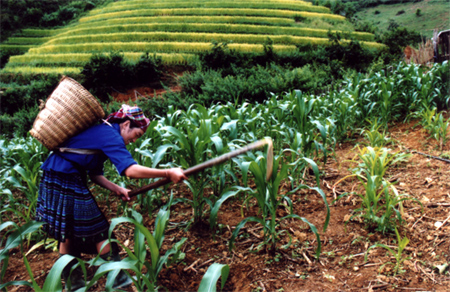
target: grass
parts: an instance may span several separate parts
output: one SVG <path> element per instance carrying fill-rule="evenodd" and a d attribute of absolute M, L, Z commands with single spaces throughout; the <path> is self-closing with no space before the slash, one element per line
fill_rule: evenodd
<path fill-rule="evenodd" d="M 391 20 L 393 20 L 402 27 L 405 27 L 409 30 L 418 32 L 430 39 L 433 35 L 433 30 L 436 29 L 439 31 L 450 28 L 450 2 L 447 0 L 425 0 L 415 3 L 406 3 L 387 5 L 382 5 L 375 7 L 368 8 L 356 14 L 358 18 L 372 23 L 376 25 L 380 31 L 386 31 Z M 419 8 L 421 12 L 421 16 L 417 16 L 416 12 Z M 404 13 L 398 14 L 402 9 Z"/>

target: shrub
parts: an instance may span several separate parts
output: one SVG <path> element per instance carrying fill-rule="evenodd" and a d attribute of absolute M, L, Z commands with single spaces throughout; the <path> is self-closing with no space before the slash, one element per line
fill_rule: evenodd
<path fill-rule="evenodd" d="M 232 65 L 245 65 L 246 62 L 245 59 L 247 55 L 235 51 L 228 48 L 228 43 L 224 42 L 220 43 L 213 41 L 211 50 L 200 53 L 199 60 L 202 67 L 206 69 L 223 69 Z"/>
<path fill-rule="evenodd" d="M 94 54 L 89 61 L 83 68 L 81 73 L 84 77 L 83 86 L 103 102 L 108 102 L 109 98 L 107 93 L 111 91 L 111 89 L 116 90 L 124 90 L 130 82 L 132 74 L 131 67 L 125 60 L 122 54 L 114 52 L 109 55 L 101 54 Z"/>
<path fill-rule="evenodd" d="M 134 76 L 133 81 L 134 79 L 134 84 L 138 86 L 147 84 L 155 81 L 159 81 L 161 74 L 160 68 L 162 68 L 162 57 L 150 56 L 148 52 L 141 56 L 138 62 L 134 66 L 132 72 Z"/>
<path fill-rule="evenodd" d="M 35 106 L 22 108 L 17 112 L 12 115 L 6 114 L 0 115 L 0 133 L 5 137 L 13 138 L 13 136 L 22 137 L 26 136 L 27 132 L 31 129 L 34 121 L 36 117 L 39 112 L 39 108 L 36 104 Z"/>
<path fill-rule="evenodd" d="M 134 64 L 127 62 L 122 53 L 114 52 L 108 55 L 102 54 L 95 54 L 90 58 L 89 62 L 85 64 L 81 73 L 84 78 L 83 84 L 91 93 L 95 95 L 103 102 L 109 102 L 108 92 L 112 90 L 120 91 L 124 91 L 134 87 L 148 84 L 160 80 L 161 76 L 162 61 L 161 57 L 151 56 L 147 53 L 143 54 L 138 61 Z"/>
<path fill-rule="evenodd" d="M 26 79 L 22 80 L 30 83 L 23 85 L 17 83 L 1 84 L 7 88 L 1 96 L 1 105 L 0 113 L 5 114 L 14 115 L 18 110 L 23 108 L 32 107 L 38 104 L 39 99 L 46 100 L 56 86 L 59 80 L 59 77 L 55 75 L 47 75 L 35 80 L 30 80 Z"/>
<path fill-rule="evenodd" d="M 390 24 L 390 29 L 380 36 L 377 36 L 377 41 L 385 44 L 388 48 L 388 52 L 391 56 L 388 58 L 392 60 L 386 60 L 387 63 L 394 59 L 400 59 L 403 53 L 403 48 L 409 45 L 415 45 L 421 42 L 423 40 L 418 32 L 410 31 L 406 28 L 399 28 L 393 21 L 392 26 Z"/>

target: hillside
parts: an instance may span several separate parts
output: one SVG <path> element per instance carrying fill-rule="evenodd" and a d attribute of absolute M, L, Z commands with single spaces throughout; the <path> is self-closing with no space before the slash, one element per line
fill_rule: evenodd
<path fill-rule="evenodd" d="M 165 64 L 186 64 L 195 60 L 197 54 L 212 49 L 211 42 L 227 42 L 230 49 L 240 52 L 263 52 L 265 44 L 270 40 L 273 44 L 273 50 L 278 53 L 296 52 L 298 46 L 309 44 L 318 45 L 325 45 L 329 43 L 328 33 L 339 33 L 344 43 L 352 38 L 360 41 L 366 48 L 379 49 L 384 46 L 375 42 L 373 34 L 355 31 L 352 25 L 342 16 L 333 14 L 329 8 L 313 5 L 309 2 L 281 0 L 247 1 L 155 1 L 130 0 L 126 1 L 113 2 L 103 7 L 92 10 L 76 23 L 61 29 L 53 30 L 24 30 L 21 36 L 10 38 L 2 44 L 2 49 L 27 51 L 24 55 L 12 56 L 2 73 L 42 73 L 75 74 L 80 72 L 81 68 L 93 54 L 100 53 L 121 52 L 127 60 L 135 62 L 143 52 L 159 55 Z"/>
<path fill-rule="evenodd" d="M 374 24 L 380 32 L 386 31 L 390 24 L 394 23 L 409 30 L 417 32 L 426 37 L 429 38 L 433 37 L 433 32 L 435 29 L 440 30 L 450 29 L 450 2 L 447 0 L 425 0 L 417 2 L 401 3 L 397 4 L 381 5 L 374 7 L 365 8 L 356 13 L 356 17 L 361 20 L 369 22 Z"/>

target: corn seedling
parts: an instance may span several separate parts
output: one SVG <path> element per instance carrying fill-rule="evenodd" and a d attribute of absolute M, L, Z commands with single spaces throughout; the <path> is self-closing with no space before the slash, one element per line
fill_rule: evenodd
<path fill-rule="evenodd" d="M 422 119 L 421 123 L 428 133 L 439 142 L 440 146 L 440 150 L 442 151 L 442 147 L 446 144 L 449 138 L 450 118 L 445 120 L 442 113 L 436 113 L 436 108 L 430 109 L 427 108 L 421 112 Z"/>
<path fill-rule="evenodd" d="M 19 246 L 28 272 L 33 282 L 31 283 L 24 281 L 14 282 L 16 281 L 0 284 L 0 290 L 8 286 L 15 285 L 26 285 L 34 288 L 35 291 L 43 291 L 37 284 L 34 279 L 34 277 L 26 257 L 23 250 L 23 241 L 25 237 L 31 237 L 32 233 L 38 230 L 44 223 L 40 222 L 30 221 L 21 226 L 19 226 L 15 223 L 11 221 L 7 221 L 0 225 L 0 232 L 5 231 L 5 235 L 6 240 L 4 246 L 4 248 L 0 250 L 0 264 L 1 268 L 0 275 L 0 283 L 3 283 L 3 278 L 6 272 L 8 266 L 9 260 L 9 254 L 10 250 Z M 11 227 L 13 229 L 6 230 Z M 3 243 L 3 238 L 0 242 Z M 10 234 L 7 238 L 6 236 L 6 235 Z"/>
<path fill-rule="evenodd" d="M 183 253 L 181 251 L 181 247 L 188 238 L 183 238 L 162 256 L 160 254 L 165 232 L 170 215 L 170 207 L 172 203 L 172 195 L 169 203 L 159 210 L 155 222 L 155 228 L 152 234 L 143 224 L 143 216 L 132 209 L 133 218 L 125 217 L 114 218 L 111 223 L 109 234 L 111 238 L 112 232 L 117 225 L 128 222 L 135 226 L 134 237 L 134 251 L 115 240 L 111 240 L 120 243 L 127 253 L 128 257 L 119 262 L 110 262 L 106 264 L 97 257 L 91 262 L 96 265 L 101 264 L 93 278 L 87 285 L 88 288 L 94 284 L 98 279 L 106 273 L 111 272 L 108 277 L 107 283 L 107 287 L 113 284 L 113 280 L 120 270 L 132 270 L 136 275 L 136 279 L 132 280 L 139 291 L 147 290 L 154 291 L 157 284 L 157 278 L 164 264 L 169 265 L 183 257 Z M 146 245 L 150 249 L 151 262 L 146 261 L 147 250 Z"/>
<path fill-rule="evenodd" d="M 383 264 L 383 266 L 389 264 L 394 265 L 394 275 L 397 275 L 399 273 L 403 273 L 404 271 L 403 269 L 402 271 L 403 262 L 408 259 L 408 257 L 404 257 L 403 254 L 404 249 L 405 249 L 409 242 L 409 240 L 406 236 L 402 238 L 399 233 L 397 229 L 398 228 L 395 228 L 395 232 L 397 237 L 398 244 L 397 251 L 395 251 L 388 246 L 384 244 L 377 243 L 368 248 L 368 249 L 365 254 L 364 261 L 367 262 L 368 254 L 370 250 L 377 247 L 381 247 L 386 249 L 391 255 L 395 259 L 395 263 L 388 262 L 388 263 Z"/>
<path fill-rule="evenodd" d="M 374 121 L 368 121 L 371 125 L 369 129 L 364 129 L 362 132 L 365 136 L 368 142 L 367 144 L 371 147 L 376 148 L 380 148 L 386 146 L 390 141 L 390 140 L 387 136 L 386 131 L 384 128 L 380 133 L 381 124 L 380 126 L 376 120 Z"/>
<path fill-rule="evenodd" d="M 402 202 L 406 200 L 413 200 L 421 204 L 417 199 L 410 197 L 400 195 L 395 187 L 383 178 L 389 167 L 397 162 L 402 161 L 409 157 L 409 154 L 398 154 L 390 155 L 387 148 L 377 148 L 367 147 L 360 150 L 359 156 L 363 162 L 358 167 L 353 170 L 354 174 L 345 177 L 336 183 L 337 184 L 348 178 L 354 177 L 358 178 L 363 188 L 363 192 L 355 194 L 361 199 L 361 207 L 355 210 L 355 213 L 349 220 L 357 216 L 364 218 L 365 222 L 369 228 L 374 228 L 384 233 L 392 230 L 397 222 L 402 223 Z M 349 195 L 349 193 L 345 193 L 337 198 L 336 200 Z"/>

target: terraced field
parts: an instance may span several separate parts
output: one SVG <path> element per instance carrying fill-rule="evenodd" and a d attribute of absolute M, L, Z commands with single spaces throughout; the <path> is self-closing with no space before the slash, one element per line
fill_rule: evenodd
<path fill-rule="evenodd" d="M 128 0 L 111 3 L 104 7 L 95 9 L 76 23 L 57 30 L 38 30 L 32 29 L 24 30 L 21 36 L 11 38 L 1 46 L 1 50 L 13 50 L 26 54 L 12 56 L 1 73 L 79 73 L 83 65 L 95 53 L 121 52 L 128 61 L 134 62 L 145 52 L 160 56 L 165 64 L 184 64 L 194 61 L 200 53 L 210 50 L 213 42 L 227 42 L 229 48 L 241 52 L 263 52 L 265 44 L 270 37 L 274 52 L 281 53 L 295 52 L 299 45 L 310 44 L 325 45 L 329 43 L 328 32 L 341 34 L 344 42 L 355 39 L 361 42 L 363 46 L 377 50 L 383 46 L 374 41 L 374 36 L 368 33 L 356 32 L 348 21 L 342 16 L 333 14 L 327 7 L 313 5 L 309 2 L 282 0 L 220 1 L 161 1 Z"/>

